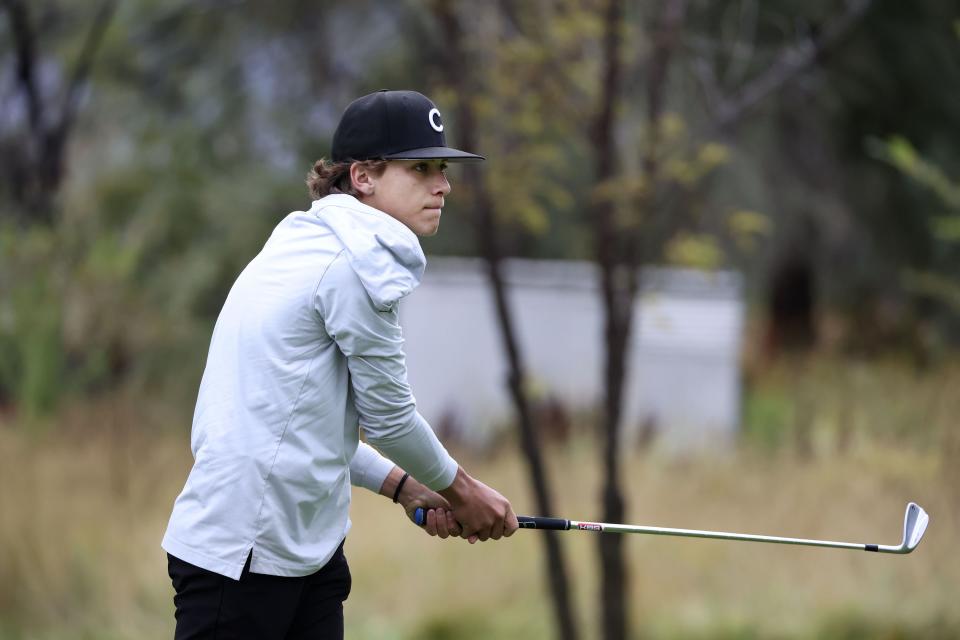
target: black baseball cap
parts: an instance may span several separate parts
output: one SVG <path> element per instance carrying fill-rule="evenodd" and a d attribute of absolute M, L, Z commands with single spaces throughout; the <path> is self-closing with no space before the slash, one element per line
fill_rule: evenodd
<path fill-rule="evenodd" d="M 484 157 L 446 146 L 443 123 L 439 110 L 431 100 L 418 92 L 405 90 L 382 90 L 357 99 L 350 104 L 343 114 L 333 137 L 331 158 L 334 162 L 375 159 L 442 159 L 457 162 L 482 161 Z"/>

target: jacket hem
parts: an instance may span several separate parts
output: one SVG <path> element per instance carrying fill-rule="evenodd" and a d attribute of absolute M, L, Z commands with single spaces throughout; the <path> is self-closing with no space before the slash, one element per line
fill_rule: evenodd
<path fill-rule="evenodd" d="M 163 539 L 161 546 L 166 552 L 185 562 L 201 568 L 235 580 L 239 580 L 249 551 L 245 553 L 239 563 L 227 561 L 221 558 L 215 558 L 207 555 L 179 541 L 168 534 Z"/>

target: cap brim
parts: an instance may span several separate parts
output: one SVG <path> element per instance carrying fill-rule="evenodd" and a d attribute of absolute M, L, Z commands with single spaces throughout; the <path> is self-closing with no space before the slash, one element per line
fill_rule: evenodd
<path fill-rule="evenodd" d="M 485 160 L 486 159 L 482 156 L 447 147 L 428 147 L 416 149 L 408 150 L 391 154 L 384 155 L 383 158 L 389 160 L 441 159 L 447 160 L 453 162 L 476 162 Z"/>

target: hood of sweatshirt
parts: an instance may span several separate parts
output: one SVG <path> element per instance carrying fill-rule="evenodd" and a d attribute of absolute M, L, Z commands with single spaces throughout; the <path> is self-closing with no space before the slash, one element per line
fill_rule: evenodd
<path fill-rule="evenodd" d="M 347 258 L 371 299 L 380 311 L 390 310 L 399 300 L 413 291 L 420 283 L 426 264 L 426 259 L 416 235 L 405 225 L 386 213 L 362 203 L 351 195 L 334 194 L 314 201 L 310 211 L 321 221 L 330 228 L 344 246 Z"/>

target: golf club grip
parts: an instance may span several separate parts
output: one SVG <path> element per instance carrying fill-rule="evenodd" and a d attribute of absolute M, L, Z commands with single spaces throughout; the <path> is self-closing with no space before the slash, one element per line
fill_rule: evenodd
<path fill-rule="evenodd" d="M 566 519 L 549 517 L 529 516 L 518 516 L 519 527 L 522 529 L 562 530 L 569 530 L 570 526 L 570 521 Z"/>
<path fill-rule="evenodd" d="M 565 530 L 570 528 L 569 520 L 560 518 L 525 516 L 518 516 L 519 528 L 524 529 Z M 414 520 L 417 525 L 423 527 L 426 523 L 426 512 L 422 507 L 418 507 L 415 511 Z"/>

